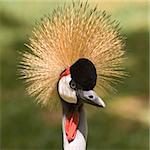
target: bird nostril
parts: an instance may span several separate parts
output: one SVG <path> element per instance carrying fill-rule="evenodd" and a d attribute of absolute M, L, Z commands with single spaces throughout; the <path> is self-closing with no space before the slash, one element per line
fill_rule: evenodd
<path fill-rule="evenodd" d="M 89 98 L 93 98 L 93 95 L 90 95 Z"/>

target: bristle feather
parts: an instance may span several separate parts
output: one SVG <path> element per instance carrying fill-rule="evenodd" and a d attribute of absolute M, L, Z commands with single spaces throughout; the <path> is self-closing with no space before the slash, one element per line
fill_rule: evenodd
<path fill-rule="evenodd" d="M 36 96 L 37 102 L 46 105 L 58 102 L 53 99 L 58 99 L 56 92 L 57 84 L 61 72 L 66 68 L 72 65 L 77 60 L 82 57 L 87 58 L 93 62 L 97 70 L 97 83 L 95 88 L 101 95 L 105 95 L 109 91 L 115 91 L 113 84 L 119 83 L 126 74 L 121 66 L 124 60 L 124 42 L 123 38 L 119 32 L 119 24 L 116 20 L 112 20 L 110 15 L 109 15 L 104 11 L 99 11 L 97 7 L 91 8 L 87 2 L 85 3 L 77 2 L 79 3 L 72 2 L 72 4 L 68 6 L 64 6 L 63 10 L 59 7 L 53 11 L 52 15 L 47 17 L 46 16 L 42 19 L 42 23 L 32 30 L 33 35 L 29 39 L 29 44 L 25 44 L 30 50 L 30 52 L 27 51 L 22 54 L 22 60 L 19 67 L 21 78 L 25 79 L 27 86 L 27 90 L 30 96 Z M 56 94 L 55 98 L 51 97 Z"/>

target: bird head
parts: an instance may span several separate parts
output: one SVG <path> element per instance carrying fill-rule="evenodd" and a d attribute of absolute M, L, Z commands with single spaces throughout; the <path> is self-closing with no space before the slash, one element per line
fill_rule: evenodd
<path fill-rule="evenodd" d="M 105 107 L 105 103 L 103 101 L 93 90 L 96 84 L 97 76 L 96 69 L 93 63 L 89 60 L 85 58 L 80 58 L 82 59 L 77 60 L 72 66 L 66 69 L 61 73 L 59 82 L 58 83 L 58 91 L 59 95 L 65 102 L 70 103 L 76 104 L 79 103 L 87 103 L 96 106 L 101 107 Z"/>
<path fill-rule="evenodd" d="M 84 3 L 74 3 L 67 5 L 62 9 L 61 7 L 55 10 L 54 11 L 52 17 L 43 17 L 41 24 L 34 28 L 33 34 L 29 39 L 29 44 L 25 45 L 31 50 L 27 50 L 21 54 L 21 61 L 19 66 L 20 78 L 25 79 L 26 87 L 28 94 L 35 97 L 36 101 L 43 106 L 50 106 L 50 108 L 54 108 L 59 102 L 58 95 L 66 102 L 75 104 L 79 102 L 84 102 L 103 107 L 105 106 L 104 102 L 96 94 L 93 89 L 97 89 L 99 91 L 99 95 L 104 96 L 116 90 L 113 86 L 120 82 L 127 75 L 122 65 L 125 59 L 124 55 L 125 53 L 125 47 L 124 38 L 121 34 L 118 22 L 112 19 L 105 11 L 101 11 L 94 7 L 89 7 L 88 3 Z M 58 89 L 58 94 L 55 93 Z"/>

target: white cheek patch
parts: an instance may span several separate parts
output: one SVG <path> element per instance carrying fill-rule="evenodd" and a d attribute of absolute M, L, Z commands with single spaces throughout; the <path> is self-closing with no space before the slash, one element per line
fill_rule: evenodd
<path fill-rule="evenodd" d="M 69 83 L 71 80 L 71 76 L 69 75 L 67 76 L 65 76 L 60 79 L 58 85 L 58 90 L 60 97 L 64 100 L 69 103 L 77 103 L 77 98 L 75 90 L 74 90 L 70 87 Z"/>

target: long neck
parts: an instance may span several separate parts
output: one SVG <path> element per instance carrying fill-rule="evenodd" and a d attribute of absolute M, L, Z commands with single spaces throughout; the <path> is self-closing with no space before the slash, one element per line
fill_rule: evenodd
<path fill-rule="evenodd" d="M 62 101 L 63 114 L 62 118 L 62 122 L 63 138 L 64 150 L 85 150 L 86 148 L 87 131 L 87 123 L 83 104 L 79 106 L 73 105 L 75 104 L 70 104 L 63 102 Z M 78 109 L 79 115 L 79 122 L 76 135 L 75 139 L 71 142 L 69 143 L 66 137 L 65 126 L 66 114 L 67 116 L 70 111 L 70 109 Z"/>

